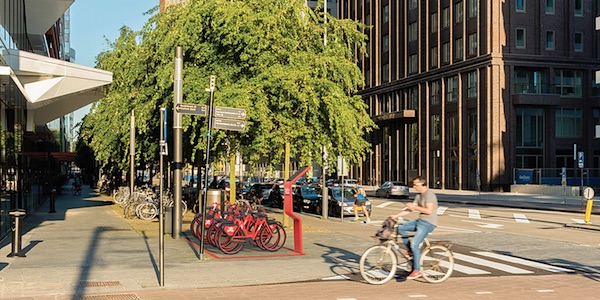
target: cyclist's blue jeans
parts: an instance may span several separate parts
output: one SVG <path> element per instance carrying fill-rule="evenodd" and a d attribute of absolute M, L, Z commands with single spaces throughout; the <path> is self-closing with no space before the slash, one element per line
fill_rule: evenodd
<path fill-rule="evenodd" d="M 428 234 L 435 229 L 436 226 L 426 221 L 421 220 L 417 219 L 418 220 L 411 220 L 403 223 L 398 226 L 398 232 L 401 236 L 407 236 L 409 231 L 411 232 L 415 232 L 415 235 L 412 239 L 412 243 L 409 238 L 403 237 L 403 240 L 408 249 L 412 252 L 413 258 L 413 270 L 420 270 L 420 253 L 421 255 L 420 245 Z"/>

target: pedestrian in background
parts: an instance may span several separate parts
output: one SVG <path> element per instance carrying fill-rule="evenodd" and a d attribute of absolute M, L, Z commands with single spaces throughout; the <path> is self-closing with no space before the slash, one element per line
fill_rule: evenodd
<path fill-rule="evenodd" d="M 366 193 L 363 187 L 361 186 L 357 186 L 355 190 L 356 190 L 354 197 L 356 198 L 353 208 L 354 206 L 354 211 L 355 217 L 352 221 L 357 221 L 359 220 L 357 208 L 360 206 L 365 215 L 366 219 L 366 220 L 363 222 L 368 224 L 370 221 L 370 217 L 366 207 L 366 199 L 367 201 Z"/>

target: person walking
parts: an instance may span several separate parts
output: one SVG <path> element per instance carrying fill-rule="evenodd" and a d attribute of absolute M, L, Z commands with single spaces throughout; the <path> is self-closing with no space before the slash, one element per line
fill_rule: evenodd
<path fill-rule="evenodd" d="M 356 191 L 354 195 L 355 199 L 356 198 L 355 202 L 353 206 L 355 218 L 354 217 L 353 221 L 357 221 L 359 220 L 357 208 L 360 207 L 364 213 L 367 220 L 363 222 L 367 224 L 370 222 L 370 217 L 366 207 L 366 199 L 367 201 L 366 193 L 363 187 L 361 186 L 357 186 L 355 190 Z"/>
<path fill-rule="evenodd" d="M 414 211 L 419 214 L 418 218 L 399 224 L 398 228 L 398 232 L 406 246 L 409 252 L 413 257 L 413 270 L 407 278 L 411 280 L 421 277 L 422 273 L 420 269 L 420 255 L 421 253 L 420 246 L 426 236 L 436 228 L 437 224 L 437 209 L 438 205 L 437 196 L 426 185 L 426 181 L 420 177 L 416 177 L 413 181 L 413 188 L 419 193 L 411 203 L 407 203 L 404 210 L 389 217 L 395 220 L 399 217 L 407 215 Z M 411 242 L 408 238 L 407 233 L 410 231 L 416 232 Z"/>

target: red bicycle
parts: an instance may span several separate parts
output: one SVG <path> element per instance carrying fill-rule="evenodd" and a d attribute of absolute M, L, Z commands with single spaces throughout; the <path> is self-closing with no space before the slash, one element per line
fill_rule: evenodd
<path fill-rule="evenodd" d="M 266 214 L 258 212 L 235 217 L 232 221 L 222 221 L 215 235 L 215 240 L 218 248 L 223 252 L 227 254 L 234 254 L 239 252 L 247 241 L 251 241 L 261 249 L 269 251 L 276 251 L 284 246 L 286 239 L 286 235 L 285 230 L 280 222 L 267 219 Z"/>

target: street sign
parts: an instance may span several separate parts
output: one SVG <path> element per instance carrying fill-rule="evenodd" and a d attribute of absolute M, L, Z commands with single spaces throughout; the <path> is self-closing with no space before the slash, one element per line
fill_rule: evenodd
<path fill-rule="evenodd" d="M 579 151 L 578 154 L 578 166 L 579 168 L 583 168 L 584 166 L 584 153 L 583 151 Z"/>
<path fill-rule="evenodd" d="M 246 118 L 246 112 L 244 109 L 225 107 L 215 106 L 214 109 L 213 115 L 214 117 L 218 117 L 230 119 L 235 119 L 242 120 Z"/>
<path fill-rule="evenodd" d="M 178 113 L 188 114 L 193 115 L 197 115 L 206 116 L 207 114 L 207 106 L 205 105 L 196 104 L 178 103 L 175 107 L 175 111 Z"/>
<path fill-rule="evenodd" d="M 245 121 L 218 118 L 214 117 L 216 118 L 213 118 L 213 128 L 227 130 L 242 131 L 244 130 L 246 126 Z"/>
<path fill-rule="evenodd" d="M 588 186 L 585 190 L 584 188 L 583 194 L 584 198 L 589 200 L 593 198 L 595 193 L 594 192 L 593 188 L 589 187 Z"/>

